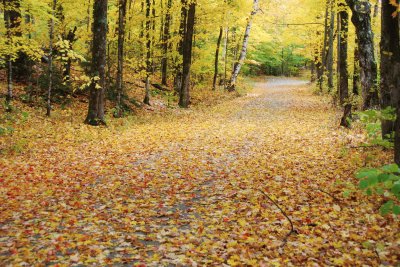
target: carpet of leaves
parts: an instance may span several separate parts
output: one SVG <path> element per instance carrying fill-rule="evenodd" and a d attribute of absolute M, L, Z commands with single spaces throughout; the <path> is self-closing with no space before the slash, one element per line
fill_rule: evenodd
<path fill-rule="evenodd" d="M 92 128 L 77 122 L 69 122 L 69 114 L 56 113 L 51 119 L 41 118 L 34 127 L 31 123 L 14 135 L 24 140 L 24 150 L 19 153 L 4 155 L 0 158 L 0 266 L 205 266 L 315 266 L 324 265 L 371 266 L 400 264 L 400 224 L 398 218 L 380 216 L 378 212 L 380 198 L 367 198 L 355 189 L 348 198 L 343 196 L 343 191 L 356 182 L 353 172 L 368 161 L 365 151 L 357 147 L 364 138 L 359 131 L 339 129 L 337 121 L 340 115 L 325 99 L 312 94 L 308 84 L 294 80 L 276 80 L 268 83 L 261 81 L 254 83 L 255 89 L 247 96 L 224 102 L 212 107 L 199 107 L 189 110 L 172 110 L 159 114 L 150 114 L 144 120 L 126 119 L 115 120 L 106 128 Z M 380 156 L 374 163 L 387 161 L 387 157 L 378 151 Z M 288 219 L 285 213 L 293 223 L 293 233 Z"/>

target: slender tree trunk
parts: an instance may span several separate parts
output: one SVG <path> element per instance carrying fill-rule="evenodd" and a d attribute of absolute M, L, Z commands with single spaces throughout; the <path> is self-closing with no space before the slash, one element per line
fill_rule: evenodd
<path fill-rule="evenodd" d="M 377 65 L 375 59 L 374 50 L 373 35 L 371 27 L 371 6 L 368 1 L 354 0 L 346 0 L 347 3 L 352 11 L 352 21 L 356 29 L 359 45 L 359 53 L 361 72 L 361 82 L 363 101 L 362 109 L 365 110 L 377 106 L 379 101 L 377 87 Z"/>
<path fill-rule="evenodd" d="M 188 108 L 190 103 L 190 72 L 192 61 L 192 54 L 193 40 L 195 20 L 196 2 L 191 2 L 188 9 L 185 35 L 183 49 L 183 59 L 182 82 L 182 87 L 180 93 L 179 106 L 183 108 Z"/>
<path fill-rule="evenodd" d="M 338 63 L 339 61 L 338 68 L 338 81 L 339 87 L 338 94 L 339 92 L 340 105 L 344 105 L 346 101 L 348 101 L 349 94 L 348 75 L 348 66 L 347 62 L 348 52 L 348 14 L 346 10 L 344 5 L 338 5 L 341 10 L 339 13 L 339 27 L 340 31 L 338 33 L 339 38 L 338 39 Z"/>
<path fill-rule="evenodd" d="M 186 33 L 188 10 L 186 6 L 187 4 L 187 0 L 181 0 L 182 7 L 181 8 L 181 15 L 179 31 L 179 35 L 181 38 L 178 44 L 178 48 L 177 48 L 179 56 L 177 61 L 178 61 L 175 67 L 176 69 L 175 73 L 174 84 L 175 92 L 179 94 L 182 87 L 182 63 L 180 62 L 183 58 L 183 54 L 184 40 Z"/>
<path fill-rule="evenodd" d="M 355 38 L 355 44 L 354 57 L 353 76 L 353 87 L 352 91 L 354 95 L 359 95 L 360 91 L 359 84 L 360 86 L 360 64 L 358 46 L 358 39 L 356 35 Z"/>
<path fill-rule="evenodd" d="M 234 91 L 235 89 L 237 78 L 240 72 L 242 65 L 243 64 L 246 57 L 248 44 L 253 20 L 254 17 L 257 13 L 259 9 L 258 5 L 259 1 L 260 0 L 253 0 L 253 9 L 250 16 L 245 32 L 242 48 L 238 62 L 236 62 L 235 66 L 232 72 L 232 75 L 230 81 L 228 90 L 230 91 Z"/>
<path fill-rule="evenodd" d="M 93 25 L 92 66 L 92 77 L 94 77 L 90 87 L 89 103 L 88 112 L 85 123 L 96 126 L 101 124 L 105 125 L 104 111 L 105 107 L 105 100 L 104 96 L 106 88 L 105 74 L 106 62 L 107 38 L 107 10 L 108 0 L 94 0 L 93 19 Z"/>
<path fill-rule="evenodd" d="M 12 69 L 11 50 L 9 54 L 9 55 L 6 56 L 6 61 L 7 83 L 7 93 L 6 98 L 7 110 L 11 112 L 11 108 L 10 108 L 13 97 L 13 84 L 12 73 Z M 12 46 L 12 30 L 10 18 L 10 11 L 11 7 L 10 3 L 7 2 L 7 0 L 3 0 L 4 12 L 4 19 L 6 31 L 7 39 L 7 44 L 9 47 L 10 50 Z"/>
<path fill-rule="evenodd" d="M 327 62 L 328 82 L 328 90 L 329 92 L 333 90 L 334 86 L 333 75 L 333 67 L 334 61 L 333 57 L 334 41 L 334 37 L 335 17 L 334 6 L 334 2 L 335 1 L 331 0 L 330 7 L 331 11 L 330 12 L 330 16 L 329 37 L 328 49 Z"/>
<path fill-rule="evenodd" d="M 320 84 L 322 77 L 322 57 L 321 59 L 322 52 L 318 50 L 322 47 L 318 46 L 320 45 L 316 45 L 314 49 L 314 59 L 316 71 L 316 80 L 319 86 L 319 88 L 321 88 Z M 316 31 L 317 39 L 318 39 L 321 34 L 321 32 L 320 31 Z"/>
<path fill-rule="evenodd" d="M 213 90 L 217 89 L 216 88 L 217 81 L 218 75 L 219 58 L 219 54 L 221 42 L 223 34 L 223 28 L 221 25 L 220 29 L 219 36 L 218 38 L 216 51 L 215 56 L 215 64 L 214 71 L 213 86 Z"/>
<path fill-rule="evenodd" d="M 389 0 L 382 0 L 381 29 L 381 41 L 380 45 L 381 49 L 381 62 L 380 66 L 381 86 L 381 105 L 382 109 L 389 107 L 399 108 L 396 106 L 400 99 L 400 50 L 399 27 L 397 19 L 391 16 L 396 12 L 396 7 L 392 6 Z M 382 123 L 382 135 L 385 139 L 387 135 L 391 134 L 394 129 L 394 122 L 383 120 Z"/>
<path fill-rule="evenodd" d="M 344 112 L 343 116 L 341 120 L 341 126 L 350 127 L 350 124 L 348 120 L 351 115 L 352 104 L 349 101 L 349 91 L 347 62 L 348 52 L 348 14 L 346 8 L 344 4 L 339 4 L 338 23 L 338 73 L 338 77 L 340 105 L 343 106 L 344 104 Z"/>
<path fill-rule="evenodd" d="M 167 5 L 167 11 L 165 17 L 165 21 L 163 31 L 163 42 L 162 44 L 163 56 L 161 64 L 162 76 L 162 85 L 166 86 L 167 85 L 168 71 L 168 49 L 169 45 L 168 43 L 170 39 L 170 34 L 171 14 L 172 0 L 168 0 Z"/>
<path fill-rule="evenodd" d="M 49 37 L 50 41 L 49 48 L 49 84 L 47 98 L 47 110 L 46 115 L 49 116 L 51 115 L 51 96 L 53 80 L 53 48 L 54 28 L 54 20 L 52 17 L 50 20 L 50 26 Z M 57 3 L 57 0 L 53 0 L 52 12 L 52 16 L 54 17 Z"/>
<path fill-rule="evenodd" d="M 227 72 L 228 60 L 228 56 L 229 38 L 229 27 L 226 27 L 225 29 L 224 52 L 223 50 L 224 65 L 224 76 L 223 81 L 224 89 L 227 89 L 228 84 L 227 83 Z"/>
<path fill-rule="evenodd" d="M 319 87 L 321 93 L 323 90 L 325 76 L 325 72 L 327 65 L 327 52 L 328 54 L 327 47 L 328 37 L 329 27 L 328 23 L 329 19 L 329 6 L 330 0 L 326 0 L 325 16 L 324 27 L 324 33 L 323 46 L 321 52 L 321 56 L 322 64 L 320 72 Z"/>
<path fill-rule="evenodd" d="M 151 2 L 150 0 L 146 0 L 146 75 L 145 92 L 145 96 L 143 102 L 145 104 L 150 105 L 150 75 L 152 71 L 152 65 L 151 56 L 152 50 L 151 48 L 152 44 L 152 40 L 150 35 L 151 25 L 151 20 L 150 16 L 151 8 Z"/>
<path fill-rule="evenodd" d="M 126 18 L 126 14 L 127 0 L 119 0 L 119 7 L 118 30 L 118 56 L 117 79 L 117 113 L 117 117 L 121 117 L 122 115 L 122 103 L 123 87 L 124 53 L 125 31 Z"/>
<path fill-rule="evenodd" d="M 75 26 L 73 30 L 69 30 L 68 34 L 64 34 L 63 39 L 68 41 L 68 49 L 71 49 L 72 51 L 73 45 L 73 44 L 76 40 L 76 35 L 77 27 Z M 63 69 L 64 67 L 63 74 L 63 80 L 69 84 L 70 83 L 70 79 L 71 67 L 72 62 L 70 58 L 68 58 L 67 62 L 64 64 Z"/>

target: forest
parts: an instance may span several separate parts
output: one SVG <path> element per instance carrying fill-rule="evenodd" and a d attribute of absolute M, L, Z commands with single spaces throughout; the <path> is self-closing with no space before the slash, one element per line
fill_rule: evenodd
<path fill-rule="evenodd" d="M 39 0 L 1 0 L 0 8 L 0 266 L 400 266 L 400 0 Z"/>

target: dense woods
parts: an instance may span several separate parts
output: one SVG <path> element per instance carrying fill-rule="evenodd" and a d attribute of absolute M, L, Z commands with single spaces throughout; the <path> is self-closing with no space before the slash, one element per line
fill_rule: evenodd
<path fill-rule="evenodd" d="M 399 263 L 400 166 L 400 2 L 395 0 L 86 0 L 1 0 L 0 7 L 0 200 L 5 205 L 0 208 L 0 266 L 64 265 L 197 266 L 362 266 L 395 265 Z"/>

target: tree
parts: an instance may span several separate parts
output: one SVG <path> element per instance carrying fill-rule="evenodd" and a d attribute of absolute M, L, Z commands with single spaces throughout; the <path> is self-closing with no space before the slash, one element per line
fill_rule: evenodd
<path fill-rule="evenodd" d="M 381 60 L 380 68 L 381 84 L 381 106 L 383 110 L 388 107 L 392 107 L 396 108 L 400 99 L 400 60 L 399 27 L 397 19 L 393 17 L 397 8 L 390 4 L 389 0 L 382 0 L 381 27 L 381 41 L 380 45 L 381 51 L 380 50 Z M 387 135 L 391 134 L 394 129 L 394 121 L 382 120 L 382 135 L 385 139 Z"/>
<path fill-rule="evenodd" d="M 172 0 L 168 0 L 167 5 L 167 9 L 165 17 L 165 22 L 163 28 L 163 44 L 162 42 L 163 57 L 161 62 L 162 78 L 162 85 L 167 85 L 168 69 L 168 43 L 171 37 L 170 30 L 172 16 L 171 14 Z"/>
<path fill-rule="evenodd" d="M 179 106 L 183 108 L 188 108 L 190 103 L 190 72 L 192 61 L 193 36 L 194 32 L 195 19 L 196 5 L 196 0 L 190 2 L 187 14 L 187 19 L 185 32 L 184 36 L 183 51 L 182 77 L 182 84 L 179 96 Z"/>
<path fill-rule="evenodd" d="M 334 89 L 333 72 L 333 65 L 334 61 L 333 57 L 334 41 L 334 29 L 335 23 L 334 0 L 330 0 L 330 18 L 329 31 L 328 52 L 327 57 L 327 61 L 328 83 L 328 90 L 329 92 Z"/>
<path fill-rule="evenodd" d="M 238 76 L 240 72 L 242 66 L 246 57 L 248 46 L 250 34 L 251 29 L 254 16 L 256 15 L 259 10 L 258 3 L 260 2 L 257 0 L 253 0 L 253 9 L 251 13 L 249 20 L 248 18 L 248 23 L 246 28 L 242 46 L 242 48 L 238 61 L 236 62 L 232 72 L 228 90 L 230 91 L 234 91 L 235 90 L 236 82 Z"/>
<path fill-rule="evenodd" d="M 6 31 L 8 49 L 9 51 L 6 57 L 7 84 L 7 88 L 6 103 L 10 107 L 13 96 L 13 67 L 14 69 L 13 63 L 16 59 L 16 55 L 13 55 L 12 49 L 14 44 L 13 43 L 13 36 L 21 36 L 20 26 L 21 20 L 21 15 L 19 10 L 20 6 L 19 0 L 14 0 L 6 1 L 8 0 L 3 0 L 4 12 L 4 19 Z"/>
<path fill-rule="evenodd" d="M 117 112 L 116 116 L 121 118 L 122 114 L 122 103 L 123 87 L 124 53 L 125 32 L 126 14 L 127 0 L 119 0 L 119 4 L 118 13 L 119 13 L 118 20 L 118 61 L 117 66 L 118 64 L 117 71 Z"/>
<path fill-rule="evenodd" d="M 52 16 L 50 19 L 49 40 L 49 83 L 47 97 L 47 106 L 46 115 L 49 116 L 51 115 L 51 96 L 53 81 L 53 48 L 54 28 L 54 20 L 55 12 L 57 4 L 57 0 L 53 0 L 52 11 Z"/>
<path fill-rule="evenodd" d="M 150 17 L 151 7 L 151 2 L 150 0 L 146 0 L 146 27 L 145 25 L 146 33 L 146 69 L 145 90 L 145 96 L 143 102 L 145 104 L 150 105 L 150 75 L 152 71 L 152 65 L 151 52 L 152 40 L 150 35 L 151 23 Z"/>
<path fill-rule="evenodd" d="M 219 58 L 219 54 L 221 42 L 223 34 L 223 28 L 221 25 L 217 42 L 217 46 L 215 56 L 214 70 L 213 87 L 212 89 L 215 90 L 216 88 L 217 81 L 218 75 Z"/>
<path fill-rule="evenodd" d="M 107 42 L 107 10 L 108 0 L 95 0 L 93 10 L 93 21 L 92 30 L 93 34 L 92 47 L 92 62 L 91 67 L 92 81 L 90 87 L 89 103 L 88 112 L 85 123 L 96 126 L 101 124 L 105 125 L 104 111 L 105 107 L 105 100 L 104 96 L 106 88 L 105 87 L 106 83 L 105 78 L 106 56 Z"/>
<path fill-rule="evenodd" d="M 345 0 L 352 11 L 352 22 L 356 29 L 356 33 L 358 40 L 358 50 L 361 70 L 360 74 L 363 100 L 362 109 L 365 110 L 377 106 L 378 102 L 377 79 L 377 66 L 374 53 L 374 43 L 373 34 L 371 26 L 371 5 L 368 1 L 354 0 Z"/>
<path fill-rule="evenodd" d="M 175 69 L 174 85 L 175 91 L 179 94 L 182 87 L 182 65 L 181 61 L 183 58 L 183 53 L 184 41 L 186 33 L 187 15 L 187 0 L 181 0 L 181 12 L 179 28 L 179 33 L 180 39 L 178 43 L 177 49 L 178 55 L 176 64 Z"/>
<path fill-rule="evenodd" d="M 342 3 L 339 3 L 338 22 L 338 90 L 340 105 L 344 106 L 344 112 L 343 116 L 341 120 L 341 126 L 348 127 L 350 126 L 348 120 L 351 112 L 352 106 L 348 99 L 349 95 L 348 74 L 348 65 L 347 61 L 348 55 L 348 15 L 346 6 Z"/>

